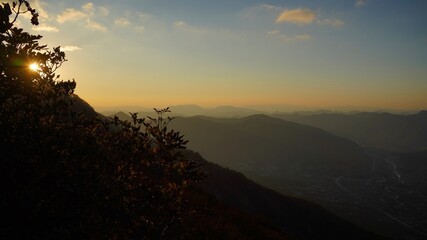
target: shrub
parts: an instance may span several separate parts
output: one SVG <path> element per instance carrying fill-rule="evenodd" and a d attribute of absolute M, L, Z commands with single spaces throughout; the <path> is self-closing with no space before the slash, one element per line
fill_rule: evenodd
<path fill-rule="evenodd" d="M 111 239 L 158 238 L 165 234 L 171 224 L 179 221 L 182 210 L 182 194 L 187 185 L 201 178 L 196 164 L 186 160 L 180 153 L 179 149 L 185 148 L 186 142 L 180 134 L 166 127 L 171 119 L 162 117 L 169 109 L 157 110 L 158 118 L 145 119 L 133 114 L 132 121 L 122 121 L 118 119 L 90 118 L 74 110 L 73 106 L 79 99 L 74 96 L 75 81 L 59 81 L 55 72 L 66 60 L 59 47 L 49 50 L 45 45 L 39 45 L 40 36 L 32 35 L 14 26 L 17 16 L 28 10 L 32 15 L 31 23 L 38 24 L 38 15 L 26 0 L 20 0 L 11 5 L 2 3 L 0 7 L 0 150 L 0 178 L 2 222 L 7 223 L 0 226 L 0 239 L 30 238 Z M 27 66 L 35 62 L 39 67 L 39 71 L 30 71 Z"/>

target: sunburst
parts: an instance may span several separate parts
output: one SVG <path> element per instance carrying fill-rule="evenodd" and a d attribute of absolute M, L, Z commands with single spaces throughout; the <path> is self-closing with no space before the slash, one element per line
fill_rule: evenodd
<path fill-rule="evenodd" d="M 39 70 L 40 72 L 40 68 L 38 64 L 37 63 L 33 63 L 29 65 L 29 69 L 32 71 L 38 72 Z"/>

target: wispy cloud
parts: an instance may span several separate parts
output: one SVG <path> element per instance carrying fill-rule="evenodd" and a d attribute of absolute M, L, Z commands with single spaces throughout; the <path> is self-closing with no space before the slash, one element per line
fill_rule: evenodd
<path fill-rule="evenodd" d="M 109 9 L 105 7 L 102 6 L 98 8 L 98 11 L 101 16 L 105 16 L 109 15 Z"/>
<path fill-rule="evenodd" d="M 72 45 L 70 46 L 65 46 L 60 48 L 62 52 L 63 51 L 65 52 L 69 52 L 81 50 L 83 49 L 77 46 L 72 46 Z"/>
<path fill-rule="evenodd" d="M 366 5 L 367 4 L 367 0 L 358 0 L 355 2 L 355 6 L 358 7 L 362 7 Z"/>
<path fill-rule="evenodd" d="M 344 23 L 342 20 L 338 19 L 323 19 L 318 21 L 320 24 L 333 26 L 334 27 L 341 27 L 345 24 Z"/>
<path fill-rule="evenodd" d="M 100 7 L 96 8 L 92 2 L 88 2 L 83 5 L 80 10 L 72 8 L 65 9 L 59 16 L 58 14 L 56 19 L 58 23 L 72 22 L 83 21 L 85 22 L 85 28 L 100 31 L 107 31 L 106 27 L 100 23 L 94 20 L 97 16 L 104 16 L 108 15 L 108 9 L 104 7 Z"/>
<path fill-rule="evenodd" d="M 221 38 L 228 39 L 237 40 L 241 38 L 236 32 L 229 30 L 231 29 L 215 28 L 210 28 L 202 26 L 197 26 L 193 25 L 181 20 L 177 21 L 175 21 L 172 25 L 175 30 L 183 33 L 187 33 L 190 36 L 205 37 L 210 39 L 215 38 Z"/>
<path fill-rule="evenodd" d="M 37 26 L 33 26 L 32 29 L 35 31 L 54 32 L 59 32 L 59 29 L 53 26 L 50 26 L 45 24 L 41 24 Z"/>
<path fill-rule="evenodd" d="M 145 27 L 142 25 L 137 26 L 135 27 L 135 31 L 140 32 L 141 32 L 141 33 L 145 31 Z"/>
<path fill-rule="evenodd" d="M 39 15 L 39 25 L 37 26 L 31 26 L 31 29 L 35 31 L 42 32 L 59 32 L 59 30 L 55 25 L 55 18 L 50 14 L 49 13 L 50 5 L 48 2 L 40 0 L 33 0 L 29 2 L 31 3 L 32 8 L 36 9 L 36 10 Z M 29 19 L 32 17 L 31 13 L 27 11 L 28 12 L 22 13 L 22 17 Z M 16 0 L 7 0 L 6 2 L 8 3 L 17 2 Z M 22 6 L 21 7 L 21 11 L 24 10 Z M 18 26 L 20 24 L 16 23 L 14 23 Z"/>
<path fill-rule="evenodd" d="M 267 10 L 280 10 L 283 8 L 274 5 L 266 4 L 263 4 L 259 5 L 259 7 Z"/>
<path fill-rule="evenodd" d="M 307 41 L 312 39 L 312 36 L 308 34 L 301 34 L 299 35 L 289 36 L 285 35 L 281 35 L 280 38 L 286 42 L 304 41 Z"/>
<path fill-rule="evenodd" d="M 50 17 L 47 11 L 46 10 L 47 5 L 48 7 L 48 3 L 40 0 L 35 0 L 31 2 L 33 8 L 37 9 L 37 13 L 38 12 L 40 17 L 38 17 L 42 20 L 48 19 Z"/>
<path fill-rule="evenodd" d="M 129 20 L 125 18 L 119 18 L 114 20 L 114 25 L 118 26 L 123 27 L 129 26 L 131 24 Z"/>
<path fill-rule="evenodd" d="M 47 21 L 50 19 L 50 15 L 49 15 L 47 10 L 46 9 L 49 5 L 48 3 L 40 0 L 32 0 L 34 1 L 29 1 L 31 5 L 32 8 L 36 9 L 36 10 L 39 15 L 39 22 L 42 23 Z M 27 19 L 31 19 L 32 17 L 31 13 L 27 11 L 27 12 L 21 14 L 20 16 Z M 1 0 L 0 2 L 12 4 L 14 2 L 19 2 L 16 0 Z M 21 6 L 21 11 L 24 10 L 25 7 Z"/>
<path fill-rule="evenodd" d="M 90 19 L 88 19 L 86 24 L 86 28 L 100 31 L 104 32 L 107 31 L 107 28 L 101 24 Z"/>
<path fill-rule="evenodd" d="M 313 22 L 316 18 L 316 16 L 315 12 L 309 9 L 298 8 L 296 9 L 287 9 L 282 12 L 276 20 L 276 23 L 282 23 L 287 22 L 299 24 L 309 24 Z"/>
<path fill-rule="evenodd" d="M 79 10 L 69 8 L 65 10 L 61 13 L 61 14 L 57 16 L 57 22 L 62 23 L 70 21 L 76 21 L 84 19 L 86 19 L 88 16 L 89 15 Z"/>
<path fill-rule="evenodd" d="M 308 34 L 299 34 L 291 36 L 285 35 L 286 34 L 281 34 L 281 31 L 279 30 L 273 30 L 266 33 L 268 34 L 268 35 L 286 42 L 305 41 L 312 39 L 312 36 Z"/>
<path fill-rule="evenodd" d="M 175 21 L 173 25 L 176 27 L 185 27 L 187 25 L 186 22 L 182 21 Z"/>
<path fill-rule="evenodd" d="M 94 8 L 94 4 L 91 2 L 87 2 L 89 3 L 84 4 L 82 7 L 83 10 L 87 12 L 93 12 Z"/>
<path fill-rule="evenodd" d="M 304 8 L 298 8 L 294 9 L 289 9 L 283 10 L 276 20 L 276 23 L 283 23 L 287 22 L 302 25 L 306 25 L 310 24 L 315 23 L 323 25 L 327 25 L 335 27 L 341 27 L 345 24 L 342 20 L 333 18 L 329 19 L 322 19 L 317 16 L 316 12 L 310 9 Z"/>
<path fill-rule="evenodd" d="M 272 30 L 266 33 L 269 35 L 275 35 L 280 33 L 280 30 Z"/>

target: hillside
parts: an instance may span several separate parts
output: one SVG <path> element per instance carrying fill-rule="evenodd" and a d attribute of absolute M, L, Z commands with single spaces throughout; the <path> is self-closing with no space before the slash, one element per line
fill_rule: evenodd
<path fill-rule="evenodd" d="M 290 121 L 323 129 L 334 134 L 348 138 L 363 145 L 390 150 L 406 151 L 423 150 L 427 149 L 427 111 L 422 111 L 418 113 L 410 115 L 402 115 L 387 113 L 364 112 L 352 114 L 336 113 L 325 113 L 315 114 L 307 113 L 303 114 L 295 113 L 289 113 L 275 114 L 274 116 Z"/>
<path fill-rule="evenodd" d="M 337 215 L 375 233 L 398 239 L 404 238 L 421 239 L 425 236 L 425 224 L 422 216 L 413 217 L 412 212 L 416 206 L 421 206 L 421 210 L 425 209 L 423 199 L 409 199 L 404 206 L 396 205 L 396 193 L 390 190 L 396 187 L 394 170 L 388 162 L 389 155 L 377 154 L 373 149 L 363 148 L 347 139 L 333 135 L 321 129 L 302 125 L 262 115 L 255 115 L 249 117 L 237 119 L 223 119 L 203 117 L 178 118 L 173 121 L 170 126 L 185 133 L 185 138 L 189 140 L 189 148 L 201 153 L 204 157 L 210 161 L 242 173 L 250 179 L 281 194 L 295 196 L 321 205 Z M 416 200 L 417 204 L 412 204 Z"/>
<path fill-rule="evenodd" d="M 299 199 L 281 195 L 278 193 L 263 187 L 251 181 L 238 172 L 224 168 L 216 164 L 210 163 L 202 158 L 199 154 L 187 150 L 184 155 L 191 160 L 202 164 L 202 168 L 207 176 L 200 184 L 201 188 L 206 192 L 214 196 L 219 200 L 224 203 L 234 207 L 257 215 L 264 216 L 281 228 L 285 232 L 290 232 L 299 239 L 383 239 L 348 222 L 333 215 L 324 209 L 312 203 Z"/>

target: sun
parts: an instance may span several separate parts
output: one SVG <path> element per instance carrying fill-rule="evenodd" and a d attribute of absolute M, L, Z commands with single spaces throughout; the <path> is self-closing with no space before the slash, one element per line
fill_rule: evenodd
<path fill-rule="evenodd" d="M 29 65 L 29 69 L 32 71 L 35 71 L 36 72 L 40 70 L 40 68 L 38 64 L 37 63 L 33 63 Z"/>

